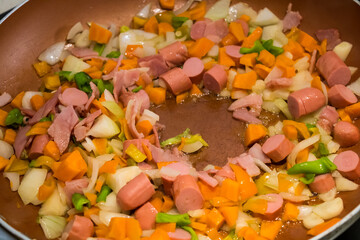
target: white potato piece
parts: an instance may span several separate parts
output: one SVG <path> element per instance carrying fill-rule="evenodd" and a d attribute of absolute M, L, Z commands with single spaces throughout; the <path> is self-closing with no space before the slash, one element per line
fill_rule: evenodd
<path fill-rule="evenodd" d="M 18 193 L 25 205 L 26 205 L 37 200 L 38 202 L 37 195 L 40 187 L 44 182 L 46 178 L 47 173 L 47 169 L 34 168 L 30 168 L 26 173 L 20 184 L 19 188 L 18 189 Z"/>
<path fill-rule="evenodd" d="M 351 50 L 353 45 L 351 43 L 344 41 L 340 43 L 332 50 L 344 61 L 345 61 Z"/>
<path fill-rule="evenodd" d="M 337 216 L 342 212 L 344 208 L 343 204 L 343 200 L 339 197 L 338 197 L 334 199 L 333 200 L 322 203 L 318 205 L 313 208 L 313 212 L 322 218 L 322 219 L 327 220 Z"/>
<path fill-rule="evenodd" d="M 351 191 L 356 190 L 359 186 L 359 185 L 350 180 L 343 177 L 336 177 L 335 179 L 336 189 L 339 191 Z"/>
<path fill-rule="evenodd" d="M 303 218 L 303 222 L 304 226 L 308 229 L 310 229 L 324 222 L 324 220 L 319 216 L 316 214 L 312 213 L 307 216 Z"/>
<path fill-rule="evenodd" d="M 49 215 L 62 216 L 65 214 L 68 209 L 68 208 L 65 202 L 63 201 L 62 200 L 59 192 L 57 188 L 56 188 L 52 194 L 42 205 L 39 211 L 39 215 Z"/>

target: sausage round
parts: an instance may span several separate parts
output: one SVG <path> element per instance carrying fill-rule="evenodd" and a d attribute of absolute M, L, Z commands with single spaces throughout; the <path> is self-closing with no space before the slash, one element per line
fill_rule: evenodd
<path fill-rule="evenodd" d="M 85 240 L 89 237 L 93 236 L 94 232 L 94 226 L 92 222 L 89 218 L 77 215 L 75 215 L 73 219 L 67 225 L 65 229 L 63 234 L 62 239 L 73 240 Z"/>
<path fill-rule="evenodd" d="M 173 184 L 173 192 L 174 196 L 175 204 L 178 210 L 181 214 L 187 212 L 191 210 L 194 210 L 202 208 L 204 203 L 204 199 L 201 193 L 196 181 L 194 177 L 190 175 L 181 175 L 177 176 Z"/>
<path fill-rule="evenodd" d="M 188 232 L 182 229 L 178 228 L 176 228 L 174 232 L 168 232 L 168 237 L 169 235 L 170 240 L 191 240 L 191 234 Z"/>
<path fill-rule="evenodd" d="M 227 45 L 226 47 L 225 45 L 225 50 L 226 54 L 230 56 L 232 58 L 238 62 L 242 55 L 240 52 L 240 50 L 241 46 L 233 45 Z"/>
<path fill-rule="evenodd" d="M 198 58 L 196 57 L 192 57 L 188 59 L 185 62 L 183 66 L 183 70 L 188 77 L 190 78 L 193 83 L 197 84 L 201 82 L 203 75 L 204 69 L 204 65 L 202 61 Z"/>
<path fill-rule="evenodd" d="M 280 134 L 271 137 L 266 140 L 262 147 L 262 150 L 272 161 L 277 162 L 282 161 L 286 156 L 290 154 L 294 147 L 294 144 L 288 140 L 285 136 L 285 135 Z"/>
<path fill-rule="evenodd" d="M 312 191 L 318 193 L 325 193 L 329 191 L 333 188 L 335 187 L 335 182 L 331 174 L 329 173 L 325 174 L 317 175 L 314 180 L 309 186 L 311 190 Z"/>
<path fill-rule="evenodd" d="M 136 208 L 140 206 L 150 199 L 155 192 L 154 188 L 147 176 L 144 173 L 140 173 L 140 174 L 130 181 L 123 187 L 120 189 L 117 195 L 117 201 L 119 205 L 122 210 L 131 210 Z"/>
<path fill-rule="evenodd" d="M 192 85 L 192 83 L 190 79 L 181 68 L 176 67 L 172 69 L 161 75 L 160 76 L 160 80 L 164 81 L 167 87 L 173 94 L 177 95 L 183 92 L 191 89 Z"/>
<path fill-rule="evenodd" d="M 358 179 L 360 176 L 360 162 L 358 154 L 351 150 L 346 151 L 342 152 L 335 157 L 334 162 L 334 163 L 337 167 L 337 169 L 343 176 L 352 180 Z"/>
<path fill-rule="evenodd" d="M 205 73 L 203 79 L 204 86 L 209 90 L 216 93 L 220 93 L 223 88 L 225 88 L 227 81 L 227 76 L 226 72 L 222 66 L 220 65 L 214 65 L 211 69 L 206 72 Z"/>
<path fill-rule="evenodd" d="M 349 147 L 354 145 L 359 142 L 360 138 L 360 132 L 358 128 L 353 124 L 349 122 L 344 121 L 340 121 L 334 125 L 334 140 L 338 143 L 339 143 L 341 147 Z"/>
<path fill-rule="evenodd" d="M 205 36 L 204 35 L 204 34 L 207 24 L 205 21 L 196 21 L 195 24 L 192 25 L 190 33 L 191 38 L 195 40 L 199 39 Z"/>
<path fill-rule="evenodd" d="M 156 215 L 158 212 L 154 206 L 149 202 L 146 203 L 138 209 L 136 210 L 134 214 L 136 219 L 138 220 L 142 230 L 149 230 L 155 228 L 156 216 Z"/>
<path fill-rule="evenodd" d="M 294 92 L 289 95 L 288 100 L 288 107 L 290 112 L 295 119 L 313 112 L 319 109 L 323 106 L 325 105 L 325 97 L 323 93 L 319 90 L 315 88 L 305 88 Z"/>
<path fill-rule="evenodd" d="M 328 51 L 317 60 L 316 66 L 317 68 L 321 74 L 326 80 L 329 86 L 331 87 L 337 84 L 347 85 L 349 82 L 351 78 L 351 72 L 350 70 L 342 60 L 337 56 L 335 52 L 331 51 Z"/>
<path fill-rule="evenodd" d="M 271 201 L 268 201 L 267 204 L 267 208 L 265 214 L 264 214 L 267 219 L 273 219 L 277 217 L 281 212 L 281 211 L 283 204 L 283 199 L 281 195 L 277 194 L 266 194 L 267 197 L 271 198 Z"/>
<path fill-rule="evenodd" d="M 31 159 L 35 159 L 42 155 L 43 155 L 43 150 L 46 145 L 50 140 L 49 136 L 48 134 L 44 134 L 42 135 L 36 135 L 32 143 L 31 147 L 29 151 L 29 158 Z"/>
<path fill-rule="evenodd" d="M 357 102 L 357 98 L 351 90 L 345 86 L 340 84 L 337 84 L 330 88 L 329 92 L 328 90 L 328 95 L 329 101 L 331 104 L 333 106 L 337 108 L 343 108 L 349 105 Z"/>
<path fill-rule="evenodd" d="M 87 103 L 88 99 L 88 97 L 86 93 L 76 88 L 66 88 L 63 93 L 59 95 L 59 100 L 63 105 L 68 106 L 72 105 L 73 106 L 79 106 L 84 105 Z"/>
<path fill-rule="evenodd" d="M 188 57 L 188 54 L 186 46 L 181 43 L 182 42 L 176 41 L 175 42 L 161 49 L 159 49 L 159 54 L 162 55 L 167 65 L 171 68 L 175 67 L 176 66 L 182 65 Z"/>

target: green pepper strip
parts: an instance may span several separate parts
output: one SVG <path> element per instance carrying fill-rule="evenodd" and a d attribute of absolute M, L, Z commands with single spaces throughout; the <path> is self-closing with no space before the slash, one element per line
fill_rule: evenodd
<path fill-rule="evenodd" d="M 191 223 L 190 218 L 188 214 L 184 214 L 174 215 L 163 213 L 158 213 L 156 216 L 156 223 L 176 223 L 177 226 L 183 226 L 188 225 Z"/>
<path fill-rule="evenodd" d="M 194 136 L 193 134 L 190 138 L 186 138 L 185 143 L 188 144 L 189 144 L 199 141 L 206 147 L 208 146 L 207 142 L 200 136 L 202 135 L 196 134 Z"/>
<path fill-rule="evenodd" d="M 99 56 L 101 56 L 101 54 L 102 54 L 104 50 L 106 45 L 104 44 L 102 44 L 96 43 L 93 49 L 94 51 L 98 52 Z"/>
<path fill-rule="evenodd" d="M 316 174 L 307 174 L 309 173 L 305 174 L 305 176 L 300 178 L 300 181 L 304 183 L 305 184 L 310 184 L 314 181 L 315 175 Z"/>
<path fill-rule="evenodd" d="M 176 29 L 180 27 L 181 25 L 182 27 L 182 24 L 190 18 L 186 17 L 173 17 L 172 20 L 172 26 Z"/>
<path fill-rule="evenodd" d="M 141 85 L 137 87 L 132 90 L 132 92 L 136 93 L 140 91 L 143 87 Z"/>
<path fill-rule="evenodd" d="M 72 202 L 76 210 L 80 211 L 84 211 L 83 210 L 84 205 L 88 204 L 89 206 L 90 202 L 84 195 L 78 193 L 74 193 L 72 196 Z"/>
<path fill-rule="evenodd" d="M 61 81 L 72 81 L 74 77 L 74 73 L 73 75 L 71 71 L 60 71 L 56 73 L 59 75 Z"/>
<path fill-rule="evenodd" d="M 54 120 L 54 114 L 49 114 L 49 116 L 45 117 L 43 117 L 43 118 L 39 120 L 39 122 L 52 121 Z"/>
<path fill-rule="evenodd" d="M 318 150 L 318 154 L 319 152 L 320 157 L 327 156 L 329 155 L 329 152 L 324 143 L 319 143 Z"/>
<path fill-rule="evenodd" d="M 92 80 L 90 76 L 84 72 L 78 72 L 80 73 L 76 73 L 74 77 L 76 83 L 79 89 L 87 93 L 91 93 L 92 91 L 90 85 L 90 81 Z"/>
<path fill-rule="evenodd" d="M 102 202 L 106 201 L 107 196 L 112 192 L 112 190 L 109 186 L 105 185 L 103 185 L 100 192 L 97 197 L 96 202 Z"/>
<path fill-rule="evenodd" d="M 198 240 L 198 237 L 196 233 L 193 229 L 194 228 L 192 228 L 188 226 L 182 226 L 182 230 L 183 229 L 191 234 L 191 240 Z"/>
<path fill-rule="evenodd" d="M 121 54 L 120 55 L 120 51 L 113 51 L 106 55 L 107 58 L 119 58 Z"/>
<path fill-rule="evenodd" d="M 105 81 L 105 82 L 101 79 L 93 79 L 92 82 L 98 87 L 100 94 L 101 95 L 105 90 L 106 88 L 109 92 L 113 93 L 113 89 L 114 87 L 110 81 Z"/>
<path fill-rule="evenodd" d="M 270 40 L 262 41 L 262 43 L 263 47 L 268 51 L 275 56 L 277 56 L 284 52 L 283 48 L 279 47 L 273 46 L 273 41 L 272 39 L 268 39 Z"/>
<path fill-rule="evenodd" d="M 23 120 L 24 116 L 22 115 L 20 110 L 17 108 L 13 108 L 8 114 L 5 120 L 5 124 L 6 126 L 10 126 L 16 128 L 20 125 L 24 124 L 23 123 Z"/>
<path fill-rule="evenodd" d="M 241 54 L 245 54 L 257 52 L 258 53 L 265 49 L 259 40 L 257 40 L 254 42 L 254 46 L 251 48 L 240 48 L 240 52 Z"/>
<path fill-rule="evenodd" d="M 306 128 L 307 126 L 308 130 L 311 130 L 312 128 L 316 128 L 316 126 L 317 125 L 313 124 L 306 123 Z"/>
<path fill-rule="evenodd" d="M 168 146 L 168 145 L 172 145 L 181 143 L 181 138 L 187 138 L 192 135 L 190 135 L 190 130 L 188 127 L 183 133 L 176 136 L 172 138 L 166 140 L 160 143 L 161 147 Z"/>
<path fill-rule="evenodd" d="M 286 172 L 291 175 L 292 174 L 321 174 L 328 173 L 337 169 L 336 165 L 332 162 L 326 157 L 323 157 L 319 159 L 318 160 L 300 163 L 295 165 Z"/>

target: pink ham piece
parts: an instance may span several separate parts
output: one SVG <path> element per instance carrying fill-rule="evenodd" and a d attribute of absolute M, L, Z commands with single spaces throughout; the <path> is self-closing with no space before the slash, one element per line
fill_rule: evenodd
<path fill-rule="evenodd" d="M 251 155 L 247 154 L 243 154 L 235 158 L 233 158 L 238 164 L 239 165 L 252 177 L 260 175 L 261 171 L 260 170 L 256 165 Z"/>
<path fill-rule="evenodd" d="M 140 226 L 142 230 L 147 230 L 154 229 L 155 227 L 155 223 L 156 215 L 158 212 L 154 206 L 149 202 L 146 203 L 135 211 L 134 216 L 135 214 L 135 219 L 139 221 Z"/>
<path fill-rule="evenodd" d="M 254 158 L 258 159 L 265 163 L 271 163 L 271 160 L 266 156 L 262 150 L 261 145 L 257 143 L 256 143 L 249 149 L 248 154 L 249 154 Z"/>
<path fill-rule="evenodd" d="M 225 71 L 223 66 L 219 65 L 214 65 L 213 67 L 206 72 L 205 73 L 203 77 L 203 81 L 205 88 L 215 93 L 220 93 L 226 86 L 227 80 L 227 76 L 226 71 Z"/>
<path fill-rule="evenodd" d="M 186 213 L 191 210 L 201 209 L 202 208 L 204 203 L 204 199 L 201 193 L 196 181 L 194 177 L 190 175 L 179 175 L 175 180 L 173 185 L 174 201 L 179 213 Z"/>
<path fill-rule="evenodd" d="M 204 65 L 202 61 L 198 58 L 196 57 L 192 57 L 188 59 L 187 59 L 184 64 L 183 66 L 183 70 L 185 74 L 189 77 L 192 82 L 193 83 L 197 84 L 201 82 L 203 76 L 204 70 Z"/>
<path fill-rule="evenodd" d="M 216 176 L 224 177 L 226 178 L 230 178 L 231 180 L 235 180 L 235 173 L 234 173 L 229 165 L 230 164 L 227 164 L 221 168 L 216 174 Z"/>
<path fill-rule="evenodd" d="M 188 54 L 186 46 L 181 43 L 180 41 L 175 41 L 175 42 L 163 48 L 158 50 L 160 55 L 162 56 L 169 68 L 173 68 L 173 67 L 182 65 L 188 57 Z"/>
<path fill-rule="evenodd" d="M 163 167 L 160 172 L 163 184 L 164 192 L 169 195 L 172 195 L 172 187 L 175 180 L 178 175 L 188 175 L 190 174 L 191 166 L 190 164 L 183 162 L 175 162 Z"/>
<path fill-rule="evenodd" d="M 248 109 L 243 108 L 239 108 L 241 109 L 236 109 L 233 113 L 233 118 L 243 121 L 247 123 L 260 124 L 262 123 L 255 115 L 247 110 Z"/>
<path fill-rule="evenodd" d="M 145 162 L 140 162 L 139 161 L 138 166 L 141 170 L 150 170 L 154 169 L 154 166 L 149 164 Z"/>
<path fill-rule="evenodd" d="M 274 162 L 279 162 L 283 160 L 286 156 L 290 154 L 294 147 L 294 144 L 287 139 L 284 134 L 278 134 L 280 135 L 275 135 L 271 137 L 266 140 L 262 147 L 263 152 Z"/>
<path fill-rule="evenodd" d="M 198 178 L 202 181 L 208 185 L 212 187 L 216 187 L 218 185 L 218 181 L 214 178 L 210 176 L 207 172 L 203 171 L 199 171 L 198 174 Z"/>
<path fill-rule="evenodd" d="M 357 102 L 357 98 L 353 92 L 348 88 L 345 86 L 341 84 L 337 84 L 333 86 L 332 86 L 328 92 L 328 96 L 330 104 L 336 108 L 343 108 L 349 105 L 353 104 Z"/>
<path fill-rule="evenodd" d="M 278 78 L 276 79 L 272 79 L 266 82 L 266 88 L 273 90 L 277 89 L 286 88 L 290 87 L 292 84 L 293 80 L 290 78 Z"/>
<path fill-rule="evenodd" d="M 155 192 L 154 188 L 147 176 L 143 173 L 140 173 L 140 174 L 130 181 L 123 187 L 120 190 L 117 194 L 117 202 L 122 210 L 132 210 L 140 206 L 149 200 Z"/>
<path fill-rule="evenodd" d="M 72 55 L 76 56 L 74 57 L 82 58 L 90 56 L 98 56 L 98 52 L 95 51 L 89 48 L 81 48 L 73 47 L 75 48 L 70 48 L 68 49 Z"/>
<path fill-rule="evenodd" d="M 91 82 L 90 81 L 90 85 L 92 92 L 93 95 L 94 93 L 95 98 L 99 98 L 100 96 L 100 92 L 98 88 L 95 83 Z"/>
<path fill-rule="evenodd" d="M 335 182 L 331 174 L 329 173 L 325 174 L 317 175 L 312 183 L 309 184 L 309 187 L 312 192 L 315 192 L 320 194 L 325 193 L 331 190 L 331 189 L 335 187 Z"/>
<path fill-rule="evenodd" d="M 93 236 L 94 232 L 94 226 L 92 222 L 89 218 L 77 215 L 75 215 L 73 219 L 69 222 L 65 228 L 64 232 L 62 235 L 61 239 L 72 240 L 85 240 L 88 238 Z"/>
<path fill-rule="evenodd" d="M 127 110 L 125 116 L 131 135 L 135 138 L 144 138 L 144 134 L 143 133 L 139 133 L 137 129 L 136 128 L 136 117 L 139 113 L 140 107 L 138 102 L 134 99 L 132 104 L 127 107 Z"/>
<path fill-rule="evenodd" d="M 143 90 L 142 89 L 136 93 L 132 92 L 125 91 L 125 89 L 124 88 L 120 95 L 120 99 L 124 106 L 126 108 L 130 100 L 135 99 L 141 105 L 140 109 L 140 113 L 142 113 L 145 109 L 149 109 L 150 105 L 150 100 L 148 94 Z"/>
<path fill-rule="evenodd" d="M 337 169 L 343 176 L 352 180 L 357 180 L 360 176 L 360 161 L 359 157 L 357 153 L 351 150 L 347 150 L 347 151 L 342 152 L 337 155 L 334 160 L 334 164 L 337 166 Z"/>
<path fill-rule="evenodd" d="M 135 69 L 136 70 L 121 70 L 115 73 L 114 76 L 113 81 L 114 85 L 114 89 L 113 91 L 115 100 L 118 101 L 118 98 L 120 93 L 123 88 L 127 88 L 135 84 L 135 82 L 139 80 L 140 75 L 140 71 Z"/>
<path fill-rule="evenodd" d="M 302 19 L 302 17 L 298 11 L 296 12 L 292 11 L 292 3 L 289 3 L 287 13 L 284 18 L 283 21 L 283 31 L 285 32 L 293 28 L 293 27 L 297 27 L 300 23 Z"/>
<path fill-rule="evenodd" d="M 208 22 L 204 32 L 204 37 L 208 38 L 213 41 L 213 42 L 218 43 L 229 33 L 228 26 L 224 19 L 220 19 L 212 22 Z"/>
<path fill-rule="evenodd" d="M 125 140 L 123 143 L 123 152 L 125 156 L 125 152 L 128 147 L 132 144 L 138 148 L 141 152 L 145 154 L 145 153 L 143 149 L 142 145 L 144 145 L 148 147 L 150 146 L 150 143 L 148 139 L 134 139 L 130 140 Z"/>
<path fill-rule="evenodd" d="M 36 111 L 31 109 L 20 108 L 22 114 L 25 115 L 30 116 L 28 117 L 33 117 L 36 113 Z"/>
<path fill-rule="evenodd" d="M 333 129 L 333 125 L 338 121 L 339 117 L 339 115 L 335 108 L 330 106 L 327 106 L 321 110 L 317 124 L 319 124 L 326 132 L 330 134 L 331 133 Z"/>
<path fill-rule="evenodd" d="M 249 107 L 254 109 L 256 110 L 260 110 L 261 112 L 261 106 L 263 102 L 262 99 L 261 95 L 255 94 L 251 94 L 249 95 L 244 97 L 237 100 L 230 105 L 228 109 L 229 111 L 233 111 L 237 109 L 245 108 Z"/>
<path fill-rule="evenodd" d="M 64 108 L 61 113 L 57 115 L 48 130 L 48 133 L 52 138 L 53 136 L 54 140 L 58 147 L 60 151 L 60 154 L 64 152 L 68 146 L 70 140 L 70 136 L 73 129 L 78 122 L 78 117 L 73 107 L 71 106 L 67 106 L 69 107 Z"/>
<path fill-rule="evenodd" d="M 31 126 L 29 125 L 24 126 L 26 127 L 20 127 L 16 135 L 14 143 L 15 154 L 18 159 L 20 159 L 21 154 L 25 148 L 27 142 L 29 138 L 29 137 L 26 136 L 26 134 L 31 128 Z"/>
<path fill-rule="evenodd" d="M 191 234 L 188 232 L 182 229 L 178 228 L 176 228 L 174 232 L 168 232 L 169 239 L 172 240 L 191 240 Z"/>
<path fill-rule="evenodd" d="M 296 119 L 300 118 L 300 117 L 316 111 L 325 105 L 325 97 L 323 93 L 318 89 L 309 87 L 310 88 L 305 88 L 291 93 L 288 97 L 288 108 L 293 117 Z"/>
<path fill-rule="evenodd" d="M 204 37 L 204 33 L 207 25 L 206 21 L 196 21 L 192 26 L 191 28 L 190 35 L 193 40 L 196 40 L 201 38 Z"/>
<path fill-rule="evenodd" d="M 317 69 L 326 80 L 329 86 L 331 87 L 337 84 L 347 85 L 349 82 L 351 78 L 351 72 L 350 70 L 344 62 L 340 59 L 336 53 L 332 51 L 328 51 L 319 58 L 316 64 Z"/>
<path fill-rule="evenodd" d="M 310 61 L 309 72 L 312 73 L 313 73 L 313 71 L 315 67 L 317 52 L 316 48 L 315 50 L 313 50 Z"/>
<path fill-rule="evenodd" d="M 191 89 L 192 85 L 192 83 L 190 79 L 181 68 L 176 67 L 172 69 L 161 75 L 159 80 L 164 82 L 166 85 L 168 90 L 174 94 L 175 95 L 177 95 L 183 92 Z"/>
<path fill-rule="evenodd" d="M 63 93 L 59 95 L 59 101 L 65 106 L 79 106 L 84 105 L 87 103 L 88 99 L 88 97 L 86 93 L 76 88 L 66 88 Z"/>
<path fill-rule="evenodd" d="M 76 140 L 77 141 L 81 141 L 86 138 L 86 134 L 91 127 L 95 119 L 102 114 L 101 110 L 100 109 L 92 113 L 84 119 L 79 122 L 74 128 L 74 133 Z M 84 126 L 85 125 L 87 126 Z"/>
<path fill-rule="evenodd" d="M 9 103 L 12 99 L 11 95 L 9 93 L 5 92 L 3 92 L 0 97 L 0 107 L 2 107 Z"/>
<path fill-rule="evenodd" d="M 264 215 L 267 219 L 275 219 L 281 212 L 283 204 L 283 199 L 281 195 L 271 193 L 273 194 L 266 194 L 265 196 L 269 199 L 267 203 L 267 209 Z"/>
<path fill-rule="evenodd" d="M 142 58 L 138 59 L 138 65 L 141 67 L 148 67 L 150 68 L 148 72 L 149 74 L 152 78 L 156 78 L 158 77 L 169 70 L 169 67 L 167 66 L 165 61 L 162 55 L 158 54 L 156 55 L 149 56 Z"/>
<path fill-rule="evenodd" d="M 60 87 L 51 98 L 47 101 L 46 102 L 35 114 L 29 121 L 29 125 L 30 123 L 32 125 L 36 123 L 44 117 L 46 117 L 55 107 L 58 103 L 59 99 L 58 100 L 59 95 L 61 92 L 61 87 Z"/>
<path fill-rule="evenodd" d="M 29 155 L 28 155 L 30 159 L 35 159 L 42 155 L 43 155 L 43 150 L 47 143 L 48 143 L 50 139 L 48 134 L 44 134 L 42 135 L 36 135 L 33 140 L 32 143 L 31 147 L 29 151 Z"/>
<path fill-rule="evenodd" d="M 166 162 L 177 161 L 181 161 L 185 162 L 188 161 L 188 157 L 187 155 L 179 154 L 175 154 L 169 150 L 163 150 L 163 149 L 150 144 L 149 148 L 152 154 L 153 158 L 156 163 L 159 162 Z"/>
<path fill-rule="evenodd" d="M 338 143 L 339 143 L 341 147 L 348 147 L 352 146 L 356 144 L 360 141 L 360 132 L 357 126 L 356 126 L 352 123 L 344 121 L 338 121 L 334 126 L 334 140 Z"/>
<path fill-rule="evenodd" d="M 74 193 L 78 193 L 83 194 L 83 189 L 84 189 L 88 186 L 89 182 L 89 179 L 87 178 L 83 178 L 79 179 L 68 181 L 65 182 L 64 192 L 65 192 L 67 204 L 70 206 L 71 206 L 72 202 L 71 200 Z"/>
<path fill-rule="evenodd" d="M 316 31 L 315 34 L 318 40 L 321 42 L 326 39 L 327 40 L 326 49 L 328 51 L 334 50 L 332 49 L 341 42 L 340 35 L 339 31 L 336 29 L 320 29 Z"/>

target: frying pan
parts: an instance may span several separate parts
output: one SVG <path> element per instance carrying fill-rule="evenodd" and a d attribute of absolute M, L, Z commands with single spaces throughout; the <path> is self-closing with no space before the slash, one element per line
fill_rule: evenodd
<path fill-rule="evenodd" d="M 0 65 L 2 69 L 0 73 L 0 92 L 7 92 L 13 95 L 23 90 L 36 90 L 40 85 L 40 81 L 32 67 L 40 53 L 53 43 L 64 40 L 67 33 L 74 23 L 92 21 L 104 24 L 129 25 L 133 15 L 149 2 L 154 2 L 153 6 L 159 7 L 157 0 L 99 0 L 31 0 L 14 10 L 0 26 Z M 360 57 L 360 32 L 356 24 L 360 22 L 360 6 L 349 0 L 340 1 L 336 0 L 292 0 L 294 10 L 299 11 L 303 17 L 300 28 L 311 34 L 321 28 L 336 28 L 340 30 L 341 38 L 353 44 L 353 48 L 346 62 L 350 66 L 359 67 Z M 213 149 L 212 155 L 223 155 L 234 150 L 233 143 L 239 139 L 237 134 L 244 126 L 234 124 L 231 117 L 221 120 L 228 121 L 231 125 L 223 124 L 218 118 L 203 116 L 209 112 L 226 112 L 226 107 L 229 102 L 208 100 L 204 100 L 201 104 L 176 106 L 172 105 L 160 107 L 156 110 L 160 115 L 161 122 L 166 124 L 174 121 L 173 114 L 182 113 L 192 117 L 184 119 L 182 124 L 190 126 L 195 120 L 208 119 L 204 124 L 196 124 L 196 131 L 206 135 L 210 126 L 212 132 L 223 126 L 230 126 L 225 132 L 226 136 L 213 136 L 217 134 L 208 134 L 212 141 L 221 139 L 223 146 L 230 146 L 223 153 Z M 16 192 L 11 192 L 8 182 L 1 175 L 0 180 L 0 224 L 20 238 L 28 238 L 45 239 L 40 227 L 36 222 L 38 208 L 30 205 L 24 206 Z M 343 219 L 332 228 L 313 238 L 314 239 L 332 239 L 336 237 L 360 217 L 360 190 L 340 194 L 345 203 L 345 209 L 341 215 Z M 243 0 L 256 10 L 267 7 L 281 18 L 284 16 L 288 2 L 283 0 Z M 280 233 L 278 239 L 307 239 L 306 231 L 301 224 L 290 224 L 285 230 Z M 176 8 L 182 5 L 186 0 L 176 0 Z M 170 137 L 182 129 L 176 129 L 167 133 Z M 351 79 L 358 79 L 360 70 L 358 71 Z M 360 153 L 359 144 L 353 148 Z M 214 122 L 219 124 L 206 125 L 207 122 Z M 210 0 L 208 5 L 212 5 L 215 0 Z M 204 108 L 208 111 L 200 111 Z"/>

